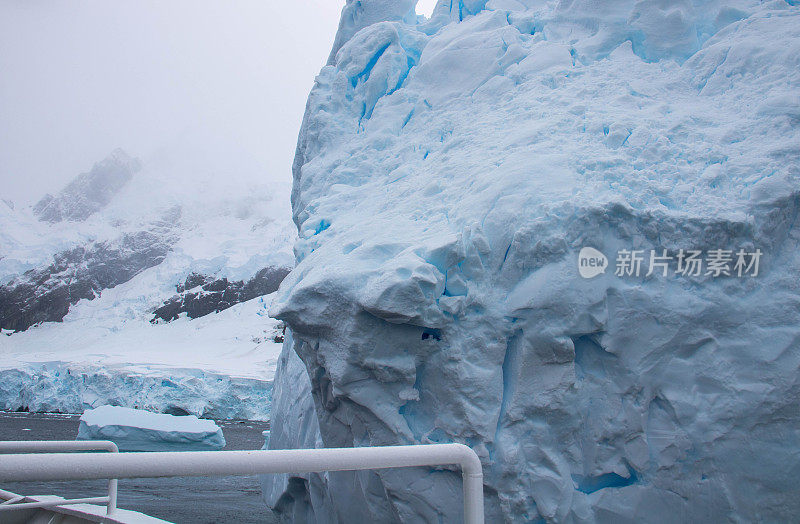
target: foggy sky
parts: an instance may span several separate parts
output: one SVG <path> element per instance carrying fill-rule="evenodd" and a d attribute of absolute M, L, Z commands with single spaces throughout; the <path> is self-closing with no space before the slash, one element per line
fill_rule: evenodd
<path fill-rule="evenodd" d="M 263 180 L 290 185 L 290 168 L 306 99 L 318 71 L 324 64 L 334 37 L 343 0 L 238 0 L 234 1 L 186 0 L 1 0 L 0 5 L 0 197 L 29 205 L 47 192 L 55 193 L 77 174 L 86 171 L 118 146 L 150 165 L 168 164 L 173 175 L 191 180 L 194 171 L 206 169 L 233 182 Z"/>

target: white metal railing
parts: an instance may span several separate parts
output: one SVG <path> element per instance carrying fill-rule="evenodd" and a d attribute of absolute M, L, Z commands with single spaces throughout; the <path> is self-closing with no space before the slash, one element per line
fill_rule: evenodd
<path fill-rule="evenodd" d="M 16 453 L 37 454 L 44 456 L 57 452 L 104 451 L 115 454 L 119 454 L 119 450 L 116 444 L 110 441 L 0 441 L 0 454 Z M 104 497 L 94 497 L 48 501 L 23 502 L 27 497 L 0 489 L 0 497 L 7 499 L 0 504 L 0 512 L 6 511 L 63 506 L 81 504 L 105 504 L 107 508 L 107 515 L 112 515 L 116 510 L 118 483 L 116 477 L 108 480 L 108 495 Z M 32 455 L 6 455 L 0 459 L 0 469 L 7 464 L 8 457 L 23 457 Z"/>
<path fill-rule="evenodd" d="M 406 467 L 456 465 L 460 466 L 463 480 L 464 518 L 466 524 L 484 524 L 483 475 L 480 460 L 473 450 L 463 444 L 432 444 L 428 445 L 281 450 L 168 452 L 139 452 L 103 455 L 52 453 L 45 455 L 20 454 L 4 456 L 0 462 L 0 481 L 40 481 L 201 476 L 215 476 L 360 470 Z"/>

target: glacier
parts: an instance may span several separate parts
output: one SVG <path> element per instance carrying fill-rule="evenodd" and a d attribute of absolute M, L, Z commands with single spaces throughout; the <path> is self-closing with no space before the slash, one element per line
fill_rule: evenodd
<path fill-rule="evenodd" d="M 270 449 L 462 442 L 476 450 L 485 467 L 486 522 L 604 522 L 787 521 L 799 515 L 800 391 L 800 229 L 800 9 L 794 1 L 718 0 L 440 0 L 431 17 L 415 16 L 413 1 L 347 0 L 329 63 L 320 71 L 309 97 L 294 164 L 293 216 L 299 232 L 295 269 L 283 283 L 269 312 L 290 327 L 276 371 Z M 270 477 L 262 480 L 266 501 L 287 521 L 459 522 L 462 517 L 458 471 L 422 468 Z M 662 271 L 613 271 L 623 253 L 681 254 L 716 252 L 762 254 L 758 274 Z M 589 280 L 579 276 L 578 255 L 587 246 L 607 257 L 609 268 Z"/>
<path fill-rule="evenodd" d="M 0 410 L 78 412 L 108 404 L 165 413 L 188 413 L 207 418 L 269 420 L 273 376 L 283 338 L 283 325 L 267 315 L 277 286 L 294 265 L 291 247 L 296 234 L 289 218 L 288 189 L 268 184 L 234 185 L 216 169 L 210 174 L 197 167 L 196 181 L 188 185 L 181 178 L 182 163 L 135 160 L 118 150 L 84 174 L 78 176 L 54 197 L 46 197 L 34 208 L 0 202 L 0 373 Z"/>
<path fill-rule="evenodd" d="M 0 409 L 12 411 L 78 413 L 107 404 L 164 413 L 186 413 L 213 419 L 269 420 L 275 370 L 282 345 L 274 340 L 282 335 L 279 323 L 266 315 L 274 294 L 235 305 L 221 312 L 192 320 L 184 316 L 170 323 L 151 324 L 142 308 L 149 303 L 142 299 L 143 282 L 135 280 L 109 290 L 93 301 L 81 301 L 62 324 L 47 323 L 24 332 L 0 336 L 0 353 L 4 358 L 0 366 Z M 150 278 L 161 279 L 156 273 Z"/>
<path fill-rule="evenodd" d="M 212 451 L 224 448 L 225 442 L 222 430 L 211 420 L 202 420 L 192 415 L 180 416 L 153 413 L 141 410 L 111 406 L 102 406 L 84 412 L 80 419 L 77 440 L 111 440 L 119 447 L 120 451 Z"/>

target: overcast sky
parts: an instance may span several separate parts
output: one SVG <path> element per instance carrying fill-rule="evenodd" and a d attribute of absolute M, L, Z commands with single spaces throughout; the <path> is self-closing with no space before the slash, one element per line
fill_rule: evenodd
<path fill-rule="evenodd" d="M 47 192 L 56 192 L 78 173 L 84 172 L 118 146 L 150 165 L 170 165 L 175 176 L 191 180 L 193 170 L 206 169 L 234 182 L 260 180 L 291 184 L 290 169 L 305 103 L 315 76 L 327 58 L 345 0 L 235 0 L 0 0 L 0 197 L 29 205 Z M 419 11 L 430 11 L 435 0 L 422 0 Z"/>

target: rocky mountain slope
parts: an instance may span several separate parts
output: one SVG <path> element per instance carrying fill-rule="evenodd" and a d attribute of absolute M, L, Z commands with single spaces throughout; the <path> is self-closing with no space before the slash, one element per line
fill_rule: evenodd
<path fill-rule="evenodd" d="M 143 403 L 151 409 L 177 408 L 233 416 L 268 417 L 270 383 L 282 328 L 265 314 L 272 295 L 293 265 L 291 245 L 295 236 L 288 211 L 286 190 L 267 186 L 236 187 L 210 180 L 189 187 L 164 179 L 164 174 L 117 150 L 86 173 L 78 176 L 53 197 L 47 196 L 29 210 L 0 202 L 0 327 L 6 336 L 0 337 L 0 349 L 6 357 L 1 370 L 10 386 L 0 394 L 0 409 L 72 410 L 106 401 Z M 145 402 L 139 393 L 122 394 L 144 370 L 144 375 L 177 383 L 168 403 L 160 393 Z M 231 332 L 218 323 L 193 321 L 226 311 Z M 239 390 L 235 399 L 212 393 L 216 387 Z M 189 385 L 208 372 L 207 386 Z M 80 370 L 83 381 L 74 381 L 69 370 Z M 241 379 L 250 385 L 234 387 L 229 381 Z M 146 346 L 134 342 L 147 340 Z"/>
<path fill-rule="evenodd" d="M 113 198 L 131 179 L 141 168 L 139 160 L 129 157 L 122 149 L 117 149 L 102 161 L 94 165 L 90 171 L 76 177 L 55 197 L 48 194 L 33 206 L 33 212 L 40 220 L 48 222 L 75 221 L 82 221 L 108 205 Z"/>

